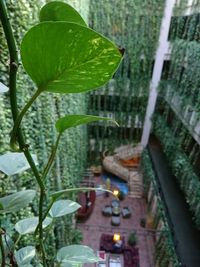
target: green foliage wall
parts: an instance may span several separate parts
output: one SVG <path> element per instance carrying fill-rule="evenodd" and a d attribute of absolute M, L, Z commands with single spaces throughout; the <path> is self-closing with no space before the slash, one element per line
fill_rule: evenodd
<path fill-rule="evenodd" d="M 46 162 L 52 145 L 55 141 L 55 130 L 53 125 L 57 117 L 72 113 L 77 114 L 86 113 L 87 109 L 87 101 L 84 95 L 71 95 L 59 97 L 55 94 L 48 94 L 47 96 L 41 95 L 30 111 L 26 119 L 23 120 L 23 126 L 26 132 L 26 139 L 32 153 L 36 153 L 39 161 L 43 166 Z M 70 185 L 75 185 L 82 177 L 86 162 L 87 140 L 87 133 L 85 127 L 78 127 L 78 128 L 68 131 L 62 139 L 56 161 L 49 178 L 49 188 L 53 191 L 65 188 Z M 10 0 L 6 1 L 11 22 L 18 46 L 24 33 L 31 25 L 34 21 L 38 21 L 38 11 L 44 2 L 39 0 L 32 1 L 22 0 L 16 1 Z M 9 139 L 12 122 L 11 117 L 8 93 L 0 96 L 0 153 L 2 154 L 9 150 Z M 24 188 L 30 188 L 36 186 L 33 178 L 31 172 L 27 171 L 22 174 L 9 177 L 0 173 L 0 195 Z M 21 106 L 29 99 L 33 92 L 34 86 L 30 81 L 29 77 L 25 75 L 21 66 L 19 68 L 17 89 L 18 93 L 18 100 Z M 8 54 L 4 34 L 0 26 L 0 81 L 8 85 Z M 67 239 L 74 239 L 70 235 L 71 221 L 69 220 L 67 224 L 64 220 L 59 227 L 58 236 L 60 238 L 58 245 L 69 242 Z M 88 14 L 88 0 L 82 0 L 78 1 L 68 1 L 68 3 L 74 6 L 80 11 L 83 10 L 83 15 L 87 20 Z M 37 213 L 33 206 L 33 210 L 26 209 L 18 214 L 21 216 L 32 212 Z M 65 234 L 67 231 L 68 237 Z"/>
<path fill-rule="evenodd" d="M 145 193 L 148 194 L 152 185 L 152 196 L 157 198 L 156 214 L 154 220 L 154 226 L 156 230 L 158 225 L 162 220 L 163 226 L 162 230 L 156 238 L 154 258 L 156 265 L 164 267 L 172 266 L 173 267 L 177 267 L 181 265 L 179 261 L 175 250 L 174 243 L 166 214 L 164 205 L 163 204 L 163 200 L 161 199 L 156 179 L 156 176 L 152 164 L 148 151 L 144 150 L 142 154 L 141 161 L 142 168 L 143 172 L 144 188 Z M 151 203 L 148 203 L 149 208 L 151 205 Z"/>
<path fill-rule="evenodd" d="M 200 144 L 198 140 L 199 131 L 200 109 L 200 92 L 199 88 L 200 84 L 200 46 L 199 39 L 200 19 L 199 10 L 200 6 L 199 1 L 193 1 L 192 10 L 191 14 L 186 16 L 184 12 L 185 8 L 185 1 L 180 1 L 182 5 L 177 5 L 175 9 L 171 24 L 169 37 L 172 47 L 172 51 L 169 62 L 165 66 L 161 83 L 159 95 L 163 100 L 157 104 L 157 114 L 159 111 L 161 115 L 154 117 L 154 132 L 163 145 L 163 148 L 174 174 L 177 179 L 184 194 L 196 226 L 200 227 L 200 208 L 199 204 L 200 196 L 200 170 L 199 166 L 200 154 Z"/>
<path fill-rule="evenodd" d="M 154 124 L 154 132 L 163 145 L 163 148 L 173 172 L 173 173 L 177 179 L 181 189 L 183 191 L 194 221 L 199 229 L 200 227 L 200 207 L 199 203 L 200 197 L 200 181 L 199 176 L 195 167 L 196 154 L 192 149 L 188 154 L 188 149 L 191 144 L 191 138 L 190 134 L 186 139 L 186 134 L 182 129 L 181 131 L 180 125 L 175 128 L 175 124 L 170 126 L 167 122 L 165 115 L 157 115 Z M 200 154 L 199 153 L 199 147 L 196 153 Z"/>
<path fill-rule="evenodd" d="M 101 32 L 115 42 L 121 48 L 125 48 L 124 59 L 118 71 L 108 85 L 103 88 L 103 94 L 101 90 L 90 94 L 90 100 L 89 104 L 90 112 L 93 113 L 114 117 L 120 125 L 120 128 L 104 127 L 100 126 L 94 128 L 90 127 L 90 132 L 92 136 L 98 140 L 97 143 L 101 143 L 102 150 L 113 147 L 118 146 L 119 142 L 123 143 L 136 141 L 140 140 L 140 134 L 141 134 L 149 90 L 149 82 L 151 78 L 153 62 L 156 49 L 164 5 L 164 1 L 156 0 L 147 1 L 117 0 L 109 0 L 99 1 L 91 0 L 90 11 L 90 26 L 96 30 Z M 96 147 L 97 151 L 100 148 Z"/>

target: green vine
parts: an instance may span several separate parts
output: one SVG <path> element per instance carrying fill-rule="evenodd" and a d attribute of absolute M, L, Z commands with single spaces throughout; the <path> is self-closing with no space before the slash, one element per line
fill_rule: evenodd
<path fill-rule="evenodd" d="M 104 116 L 111 116 L 119 122 L 120 128 L 115 130 L 113 127 L 106 127 L 101 125 L 89 126 L 89 133 L 91 138 L 95 139 L 97 144 L 101 142 L 101 148 L 96 144 L 95 151 L 96 158 L 103 150 L 112 150 L 112 148 L 118 146 L 118 139 L 122 143 L 135 142 L 139 142 L 141 136 L 146 107 L 149 91 L 149 83 L 151 78 L 153 62 L 158 40 L 160 25 L 164 7 L 164 1 L 156 0 L 149 1 L 113 0 L 100 1 L 90 0 L 90 26 L 96 30 L 103 32 L 106 36 L 114 41 L 121 48 L 125 48 L 124 59 L 120 67 L 109 84 L 105 87 L 103 92 L 99 90 L 90 94 L 89 111 L 96 114 L 104 114 Z"/>
<path fill-rule="evenodd" d="M 173 267 L 177 267 L 181 265 L 178 259 L 174 245 L 174 243 L 166 214 L 164 205 L 163 204 L 163 200 L 161 199 L 156 179 L 150 157 L 147 150 L 144 150 L 142 154 L 141 162 L 142 166 L 144 183 L 144 189 L 147 195 L 150 189 L 150 185 L 152 185 L 153 191 L 151 195 L 155 197 L 156 195 L 157 201 L 156 209 L 153 226 L 154 224 L 154 229 L 157 229 L 159 223 L 162 221 L 164 226 L 157 237 L 156 238 L 154 258 L 155 262 L 156 263 L 160 266 L 168 266 L 169 262 L 170 262 Z M 149 202 L 148 205 L 150 206 Z"/>

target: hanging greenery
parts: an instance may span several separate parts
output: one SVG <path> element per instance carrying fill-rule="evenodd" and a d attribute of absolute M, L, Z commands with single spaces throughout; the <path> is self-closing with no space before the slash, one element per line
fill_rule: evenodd
<path fill-rule="evenodd" d="M 182 149 L 179 142 L 179 139 L 174 136 L 172 129 L 168 126 L 164 116 L 157 115 L 155 119 L 154 126 L 154 132 L 162 144 L 163 148 L 173 172 L 179 183 L 181 189 L 184 193 L 186 200 L 193 215 L 194 222 L 195 222 L 197 227 L 200 228 L 200 205 L 198 204 L 200 200 L 200 180 L 198 176 L 195 172 L 191 163 L 188 157 Z M 179 138 L 182 139 L 181 135 Z"/>
<path fill-rule="evenodd" d="M 200 228 L 200 207 L 199 203 L 200 197 L 200 172 L 199 165 L 200 145 L 198 137 L 198 123 L 200 119 L 200 92 L 199 88 L 200 84 L 200 78 L 199 74 L 200 68 L 200 46 L 199 41 L 200 17 L 198 11 L 200 7 L 199 1 L 193 1 L 188 9 L 187 6 L 187 1 L 177 1 L 174 12 L 171 24 L 169 37 L 172 49 L 171 53 L 170 60 L 165 66 L 164 70 L 163 79 L 160 84 L 159 96 L 161 97 L 161 101 L 157 105 L 157 112 L 161 114 L 154 117 L 154 132 L 163 145 L 163 148 L 172 169 L 173 173 L 176 177 L 184 194 L 197 227 Z"/>
<path fill-rule="evenodd" d="M 150 184 L 153 189 L 152 196 L 157 198 L 156 210 L 155 212 L 154 221 L 153 226 L 154 224 L 154 229 L 158 229 L 158 225 L 162 222 L 163 226 L 162 229 L 156 237 L 155 248 L 154 259 L 156 264 L 160 266 L 169 266 L 170 263 L 172 267 L 176 267 L 181 266 L 177 256 L 171 231 L 168 221 L 163 202 L 163 200 L 161 199 L 155 174 L 150 157 L 147 150 L 145 149 L 142 154 L 141 161 L 143 173 L 144 185 L 144 189 L 146 194 L 148 194 L 150 189 Z M 149 209 L 151 205 L 148 203 Z"/>
<path fill-rule="evenodd" d="M 101 143 L 101 150 L 97 144 L 96 149 L 97 154 L 102 150 L 110 149 L 110 143 L 114 146 L 118 146 L 118 140 L 122 143 L 131 142 L 138 142 L 140 139 L 146 108 L 152 69 L 158 38 L 160 26 L 164 5 L 164 1 L 156 0 L 146 1 L 135 1 L 127 0 L 123 1 L 117 0 L 111 0 L 99 1 L 91 0 L 90 5 L 90 26 L 96 30 L 101 32 L 115 42 L 120 47 L 122 54 L 125 50 L 124 59 L 120 67 L 108 85 L 102 90 L 90 94 L 89 110 L 91 113 L 102 114 L 116 119 L 121 127 L 117 130 L 112 127 L 99 126 L 94 129 L 90 126 L 90 135 L 98 141 L 95 143 Z"/>

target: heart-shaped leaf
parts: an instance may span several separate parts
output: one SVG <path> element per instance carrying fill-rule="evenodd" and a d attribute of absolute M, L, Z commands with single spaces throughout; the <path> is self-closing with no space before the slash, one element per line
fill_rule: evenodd
<path fill-rule="evenodd" d="M 30 166 L 24 154 L 25 153 L 13 152 L 8 152 L 0 156 L 0 171 L 1 171 L 10 176 L 15 174 L 20 173 L 30 168 Z M 36 165 L 38 164 L 36 155 L 32 154 L 32 157 Z"/>
<path fill-rule="evenodd" d="M 71 246 L 64 247 L 59 250 L 57 254 L 57 261 L 63 263 L 61 262 L 76 263 L 91 263 L 99 261 L 99 258 L 95 255 L 94 251 L 90 247 L 81 245 L 69 245 Z"/>
<path fill-rule="evenodd" d="M 81 205 L 77 203 L 70 200 L 57 200 L 52 206 L 52 207 L 49 212 L 52 217 L 58 217 L 66 215 L 74 212 L 80 208 L 81 206 Z"/>
<path fill-rule="evenodd" d="M 36 253 L 35 247 L 31 246 L 27 246 L 23 248 L 22 248 L 19 250 L 15 252 L 15 258 L 16 260 L 18 265 L 20 266 L 30 264 L 31 261 L 34 257 Z"/>
<path fill-rule="evenodd" d="M 116 46 L 106 38 L 92 30 L 77 24 L 64 22 L 44 22 L 35 26 L 28 31 L 24 37 L 21 46 L 21 56 L 23 65 L 26 71 L 37 85 L 39 92 L 46 91 L 58 93 L 78 93 L 91 90 L 101 86 L 107 82 L 112 77 L 118 66 L 122 58 Z"/>
<path fill-rule="evenodd" d="M 111 121 L 117 125 L 116 121 L 112 120 L 113 119 L 103 117 L 88 115 L 66 115 L 65 117 L 58 119 L 56 123 L 56 127 L 57 131 L 61 133 L 67 129 L 73 127 L 75 127 L 79 125 L 85 124 L 96 121 Z"/>
<path fill-rule="evenodd" d="M 43 6 L 40 12 L 40 21 L 64 21 L 76 23 L 87 27 L 87 25 L 83 19 L 80 15 L 74 8 L 67 4 L 62 2 L 54 1 L 52 2 L 50 2 Z"/>
<path fill-rule="evenodd" d="M 1 210 L 0 208 L 0 213 L 5 212 L 15 212 L 25 207 L 32 201 L 35 196 L 36 192 L 35 190 L 25 190 L 0 198 L 0 204 Z"/>
<path fill-rule="evenodd" d="M 14 227 L 17 232 L 22 235 L 31 233 L 35 232 L 37 226 L 39 221 L 38 217 L 30 217 L 32 218 L 27 218 L 19 221 L 19 222 L 16 223 Z M 43 228 L 47 227 L 48 225 L 52 223 L 52 219 L 48 217 L 43 221 Z"/>

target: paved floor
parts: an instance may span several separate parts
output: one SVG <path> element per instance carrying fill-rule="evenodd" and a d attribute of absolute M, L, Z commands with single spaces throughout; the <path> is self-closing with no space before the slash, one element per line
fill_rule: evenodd
<path fill-rule="evenodd" d="M 102 193 L 96 197 L 94 209 L 90 217 L 83 223 L 78 223 L 77 227 L 82 230 L 83 234 L 83 244 L 87 245 L 91 247 L 96 251 L 99 250 L 99 246 L 100 238 L 102 233 L 109 233 L 107 234 L 115 233 L 119 233 L 125 237 L 125 242 L 127 243 L 128 238 L 130 231 L 136 231 L 137 239 L 137 245 L 139 249 L 140 263 L 140 267 L 153 267 L 152 261 L 153 241 L 152 237 L 152 233 L 145 229 L 140 226 L 140 219 L 145 217 L 146 211 L 146 205 L 144 199 L 131 198 L 127 196 L 124 200 L 120 202 L 120 207 L 128 206 L 132 211 L 132 217 L 124 220 L 121 215 L 121 221 L 120 226 L 111 226 L 111 217 L 106 217 L 102 215 L 102 211 L 103 207 L 107 204 L 109 205 L 114 197 L 111 195 L 107 197 Z M 98 177 L 94 178 L 96 184 L 102 184 L 102 180 Z M 96 266 L 93 264 L 88 265 L 84 265 L 89 267 Z"/>

